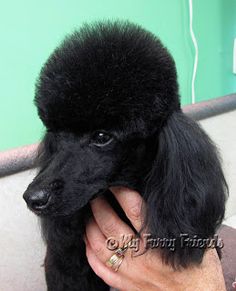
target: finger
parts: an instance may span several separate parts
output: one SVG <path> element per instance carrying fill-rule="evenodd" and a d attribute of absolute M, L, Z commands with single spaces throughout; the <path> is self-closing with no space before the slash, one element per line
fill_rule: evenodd
<path fill-rule="evenodd" d="M 126 224 L 122 221 L 109 204 L 104 198 L 100 197 L 98 197 L 90 202 L 93 214 L 96 222 L 104 235 L 108 238 L 112 236 L 117 238 L 122 236 L 123 235 L 128 235 L 132 236 L 133 232 L 131 228 Z"/>
<path fill-rule="evenodd" d="M 123 209 L 127 217 L 130 221 L 136 230 L 139 232 L 143 224 L 144 209 L 144 205 L 143 200 L 139 193 L 133 190 L 127 188 L 121 187 L 111 187 L 110 189 L 119 203 Z"/>
<path fill-rule="evenodd" d="M 104 263 L 106 262 L 109 257 L 113 254 L 113 252 L 107 248 L 106 242 L 106 238 L 101 231 L 96 222 L 93 218 L 87 223 L 86 228 L 86 237 L 89 244 L 95 254 L 99 259 L 101 261 Z"/>
<path fill-rule="evenodd" d="M 117 240 L 117 245 L 113 245 L 113 249 L 111 251 L 107 246 L 106 239 L 94 219 L 91 219 L 88 223 L 86 227 L 86 235 L 85 240 L 86 246 L 88 243 L 91 249 L 92 249 L 93 253 L 98 259 L 101 262 L 105 265 L 107 262 L 115 252 L 114 251 L 118 248 L 119 244 Z M 125 258 L 121 265 L 118 271 L 123 270 L 125 273 L 127 270 L 127 263 L 128 263 L 127 259 L 132 255 L 127 251 L 126 250 L 125 257 Z"/>
<path fill-rule="evenodd" d="M 123 290 L 125 281 L 123 277 L 121 280 L 121 277 L 119 273 L 116 273 L 102 262 L 99 259 L 93 251 L 88 241 L 88 243 L 86 243 L 86 254 L 89 264 L 95 273 L 108 285 L 119 290 Z"/>

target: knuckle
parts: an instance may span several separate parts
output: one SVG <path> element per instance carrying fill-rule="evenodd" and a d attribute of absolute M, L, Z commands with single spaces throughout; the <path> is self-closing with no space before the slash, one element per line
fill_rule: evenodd
<path fill-rule="evenodd" d="M 110 222 L 106 222 L 103 227 L 103 229 L 106 235 L 107 234 L 113 234 L 117 233 L 117 222 L 115 221 L 108 221 Z"/>
<path fill-rule="evenodd" d="M 127 214 L 128 218 L 132 220 L 136 220 L 140 219 L 141 210 L 141 206 L 140 203 L 135 204 L 134 206 L 130 207 L 130 208 L 127 212 Z"/>
<path fill-rule="evenodd" d="M 91 247 L 96 254 L 98 255 L 103 254 L 103 246 L 99 241 L 95 241 L 91 243 Z"/>

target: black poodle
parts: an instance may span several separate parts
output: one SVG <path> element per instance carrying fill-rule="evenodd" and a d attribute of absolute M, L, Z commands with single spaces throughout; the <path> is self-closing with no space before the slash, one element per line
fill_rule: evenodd
<path fill-rule="evenodd" d="M 198 125 L 183 114 L 180 105 L 175 64 L 171 56 L 156 36 L 137 25 L 124 21 L 106 21 L 84 26 L 65 39 L 49 58 L 42 70 L 36 86 L 35 102 L 41 119 L 46 127 L 46 132 L 39 150 L 39 172 L 24 194 L 28 207 L 41 217 L 42 230 L 47 246 L 45 267 L 48 291 L 97 290 L 108 290 L 109 288 L 92 270 L 87 262 L 83 238 L 86 222 L 91 214 L 89 201 L 98 195 L 104 195 L 120 215 L 124 216 L 108 187 L 120 185 L 135 189 L 142 195 L 147 207 L 145 225 L 153 237 L 177 239 L 175 252 L 165 247 L 161 251 L 163 260 L 175 267 L 184 267 L 201 262 L 206 245 L 201 248 L 182 247 L 181 242 L 181 234 L 187 234 L 189 238 L 212 238 L 224 215 L 227 187 L 215 147 L 209 138 Z"/>

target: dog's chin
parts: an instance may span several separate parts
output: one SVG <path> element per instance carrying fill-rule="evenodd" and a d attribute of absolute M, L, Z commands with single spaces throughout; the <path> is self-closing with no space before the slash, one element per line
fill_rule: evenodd
<path fill-rule="evenodd" d="M 33 213 L 40 217 L 50 217 L 69 216 L 73 215 L 77 212 L 82 210 L 83 208 L 87 206 L 90 201 L 95 199 L 98 197 L 103 195 L 103 193 L 108 189 L 102 189 L 86 198 L 88 199 L 84 199 L 81 201 L 76 201 L 79 202 L 72 205 L 70 204 L 67 205 L 65 201 L 62 206 L 62 204 L 58 205 L 53 199 L 50 199 L 46 206 L 39 210 L 31 210 Z"/>

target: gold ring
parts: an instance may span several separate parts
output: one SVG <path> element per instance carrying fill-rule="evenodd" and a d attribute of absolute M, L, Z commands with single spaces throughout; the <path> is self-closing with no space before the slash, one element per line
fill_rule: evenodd
<path fill-rule="evenodd" d="M 129 243 L 120 248 L 118 248 L 112 256 L 106 261 L 106 265 L 110 267 L 116 272 L 117 272 L 119 268 L 123 261 L 125 252 L 127 251 L 130 245 L 130 241 Z"/>
<path fill-rule="evenodd" d="M 115 255 L 114 253 L 106 263 L 106 265 L 110 267 L 116 272 L 117 272 L 119 268 L 123 261 L 124 257 L 124 255 L 119 255 L 115 253 Z"/>
<path fill-rule="evenodd" d="M 119 268 L 123 261 L 124 257 L 123 255 L 122 258 L 121 256 L 115 265 L 112 266 L 114 267 L 112 267 L 115 272 L 117 272 Z"/>

